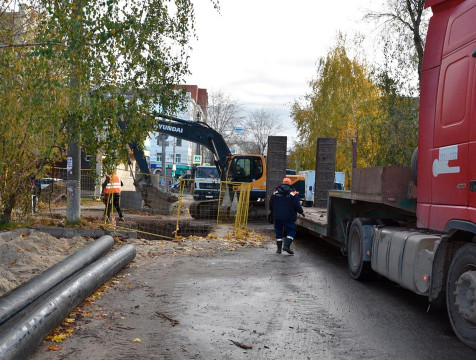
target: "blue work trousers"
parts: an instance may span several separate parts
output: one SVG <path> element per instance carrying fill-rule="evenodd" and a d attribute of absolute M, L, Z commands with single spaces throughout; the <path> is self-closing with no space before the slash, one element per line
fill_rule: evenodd
<path fill-rule="evenodd" d="M 275 218 L 274 223 L 274 227 L 276 235 L 276 239 L 283 239 L 284 237 L 284 228 L 286 231 L 286 235 L 292 238 L 293 240 L 296 234 L 296 227 L 294 222 L 288 221 L 276 220 Z"/>

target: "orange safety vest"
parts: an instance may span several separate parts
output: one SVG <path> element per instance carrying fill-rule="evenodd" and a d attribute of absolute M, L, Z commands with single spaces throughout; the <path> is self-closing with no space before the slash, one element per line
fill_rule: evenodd
<path fill-rule="evenodd" d="M 104 191 L 106 194 L 113 193 L 121 193 L 121 182 L 118 176 L 114 174 L 112 177 L 109 175 L 108 174 L 109 180 L 109 181 Z"/>

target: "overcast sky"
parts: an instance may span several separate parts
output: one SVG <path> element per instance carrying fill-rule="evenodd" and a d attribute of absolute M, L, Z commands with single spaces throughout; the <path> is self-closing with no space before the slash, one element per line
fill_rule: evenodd
<path fill-rule="evenodd" d="M 219 15 L 208 0 L 199 0 L 195 2 L 196 12 L 196 27 L 198 39 L 193 45 L 193 49 L 190 55 L 190 67 L 192 75 L 187 78 L 187 84 L 194 84 L 211 92 L 221 91 L 230 95 L 244 106 L 246 111 L 263 108 L 277 114 L 286 130 L 279 135 L 288 135 L 288 147 L 297 136 L 289 116 L 291 104 L 309 91 L 308 82 L 315 76 L 317 60 L 326 54 L 329 49 L 336 42 L 336 35 L 339 30 L 347 34 L 360 33 L 372 33 L 373 26 L 364 22 L 362 18 L 367 8 L 375 9 L 375 1 L 357 0 L 323 1 L 325 0 L 220 0 L 221 11 Z"/>

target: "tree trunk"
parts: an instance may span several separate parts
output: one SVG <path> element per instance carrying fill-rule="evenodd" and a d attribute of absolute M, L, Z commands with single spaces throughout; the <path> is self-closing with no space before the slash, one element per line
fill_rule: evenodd
<path fill-rule="evenodd" d="M 13 194 L 4 201 L 3 213 L 1 214 L 0 223 L 4 223 L 2 224 L 9 223 L 11 220 L 11 215 L 13 211 L 16 202 L 16 198 L 15 194 Z"/>

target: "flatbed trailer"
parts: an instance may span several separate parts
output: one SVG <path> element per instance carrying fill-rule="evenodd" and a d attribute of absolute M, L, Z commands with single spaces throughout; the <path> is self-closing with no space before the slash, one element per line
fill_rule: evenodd
<path fill-rule="evenodd" d="M 476 347 L 476 295 L 471 291 L 476 273 L 476 265 L 462 267 L 468 271 L 458 271 L 455 275 L 450 269 L 457 250 L 465 244 L 463 240 L 469 240 L 476 237 L 465 232 L 447 232 L 418 227 L 416 191 L 410 168 L 402 167 L 379 167 L 375 168 L 354 169 L 352 191 L 329 190 L 326 208 L 311 207 L 304 208 L 305 216 L 298 216 L 296 223 L 298 227 L 340 248 L 347 257 L 350 276 L 357 280 L 365 279 L 372 271 L 379 274 L 420 295 L 427 296 L 433 308 L 442 308 L 447 304 L 448 291 L 452 291 L 454 297 L 449 300 L 448 312 L 456 333 L 461 340 L 472 347 Z M 451 282 L 456 276 L 456 284 Z M 473 295 L 467 296 L 468 291 Z"/>
<path fill-rule="evenodd" d="M 353 190 L 329 190 L 327 204 L 327 208 L 311 207 L 305 208 L 305 217 L 299 215 L 296 224 L 305 229 L 344 249 L 346 248 L 346 239 L 352 220 L 358 217 L 394 219 L 391 222 L 405 222 L 407 226 L 416 226 L 416 199 L 412 197 L 412 190 L 411 169 L 407 167 L 392 167 L 381 167 L 354 169 L 353 180 Z"/>

